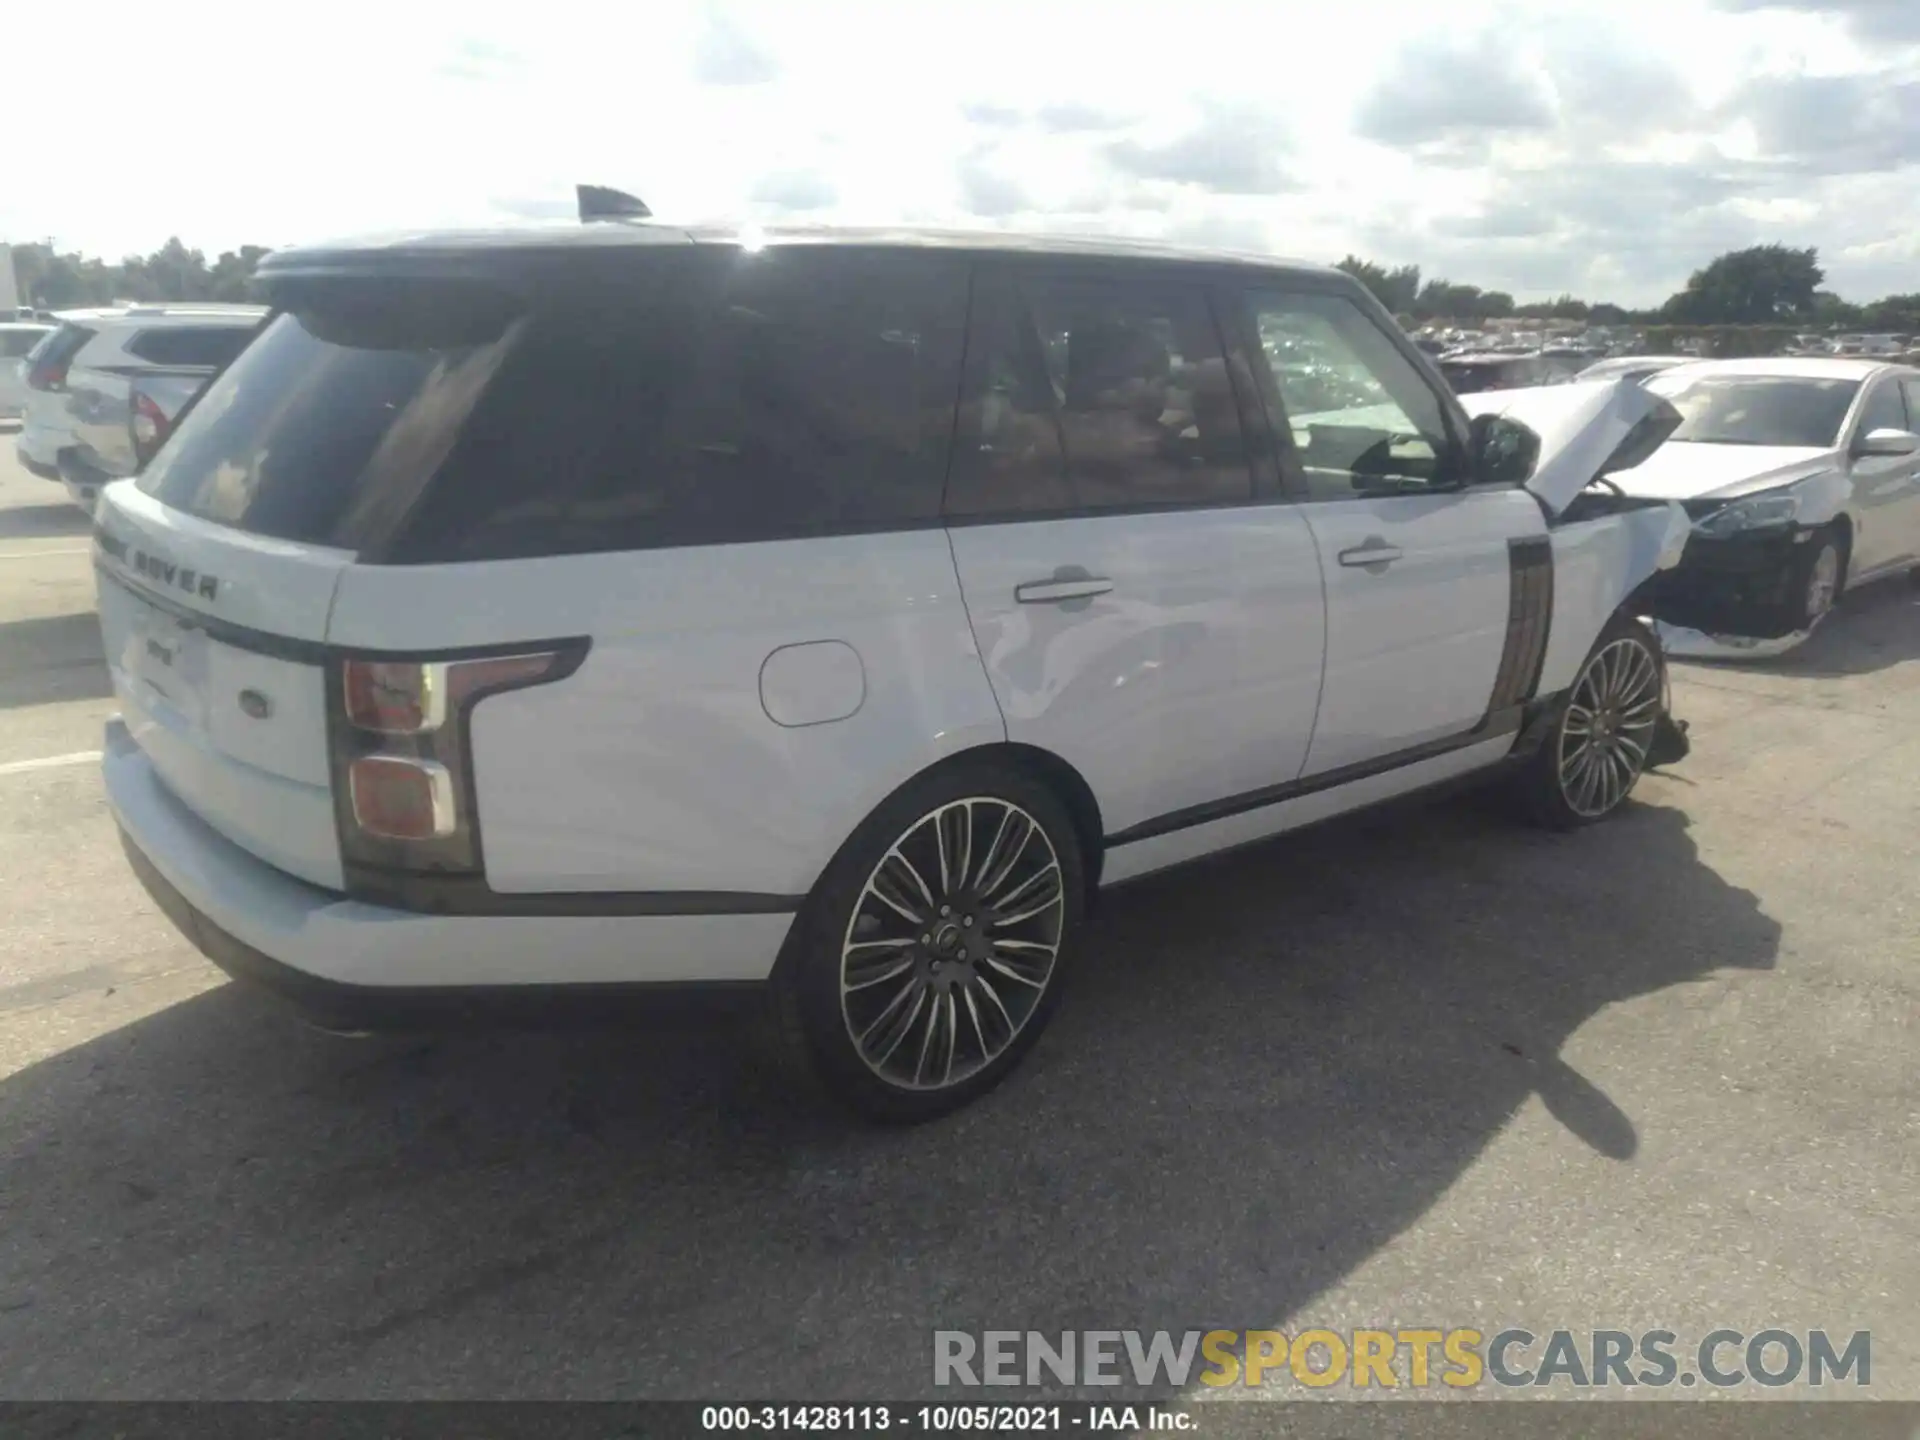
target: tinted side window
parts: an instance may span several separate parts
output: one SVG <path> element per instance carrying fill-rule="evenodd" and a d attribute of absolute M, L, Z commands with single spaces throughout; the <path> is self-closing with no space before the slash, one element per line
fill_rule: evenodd
<path fill-rule="evenodd" d="M 959 378 L 966 281 L 964 266 L 949 257 L 796 248 L 720 257 L 646 290 L 545 309 L 537 315 L 447 462 L 393 559 L 454 560 L 750 541 L 890 528 L 937 520 Z"/>
<path fill-rule="evenodd" d="M 1908 429 L 1913 430 L 1920 426 L 1920 378 L 1908 378 L 1901 381 L 1908 417 Z"/>
<path fill-rule="evenodd" d="M 970 447 L 957 471 L 948 509 L 958 516 L 1014 515 L 1228 503 L 1251 499 L 1251 471 L 1227 359 L 1203 292 L 1088 281 L 1031 280 L 1001 291 L 978 309 L 974 339 L 976 373 L 966 426 Z"/>
<path fill-rule="evenodd" d="M 17 359 L 26 356 L 39 342 L 45 332 L 26 330 L 0 332 L 0 359 Z"/>
<path fill-rule="evenodd" d="M 216 368 L 229 362 L 253 336 L 256 327 L 182 326 L 143 331 L 128 342 L 125 348 L 130 353 L 153 364 Z"/>
<path fill-rule="evenodd" d="M 1302 468 L 1308 499 L 1330 499 L 1451 487 L 1459 471 L 1441 400 L 1413 364 L 1360 308 L 1344 297 L 1307 292 L 1253 291 L 1246 296 L 1265 365 L 1269 401 L 1283 414 Z"/>
<path fill-rule="evenodd" d="M 1877 384 L 1869 392 L 1855 433 L 1862 437 L 1880 429 L 1908 429 L 1908 421 L 1899 383 L 1890 379 Z"/>

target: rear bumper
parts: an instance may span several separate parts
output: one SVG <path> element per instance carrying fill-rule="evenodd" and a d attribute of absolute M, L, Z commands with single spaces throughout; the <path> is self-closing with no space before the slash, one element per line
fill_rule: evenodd
<path fill-rule="evenodd" d="M 101 489 L 121 477 L 108 474 L 90 463 L 74 450 L 67 450 L 60 455 L 57 470 L 71 500 L 91 517 L 95 513 Z"/>
<path fill-rule="evenodd" d="M 23 424 L 15 440 L 16 454 L 23 467 L 36 476 L 56 482 L 60 480 L 59 459 L 61 450 L 72 444 L 71 433 L 62 428 L 34 423 L 31 401 L 24 412 Z"/>
<path fill-rule="evenodd" d="M 211 961 L 235 977 L 264 986 L 321 1024 L 344 1029 L 431 1028 L 469 1022 L 545 1024 L 559 1019 L 610 1016 L 631 1000 L 652 1008 L 740 999 L 768 978 L 793 917 L 786 914 L 548 916 L 440 916 L 390 909 L 354 901 L 287 876 L 211 830 L 166 790 L 123 724 L 108 722 L 103 769 L 107 794 L 131 864 L 156 903 Z"/>
<path fill-rule="evenodd" d="M 40 460 L 22 444 L 16 443 L 16 456 L 23 469 L 40 478 L 52 481 L 59 482 L 61 478 L 57 465 Z"/>

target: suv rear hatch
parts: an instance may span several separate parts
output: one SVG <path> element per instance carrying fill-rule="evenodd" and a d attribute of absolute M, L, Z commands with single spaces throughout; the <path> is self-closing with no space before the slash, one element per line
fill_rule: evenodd
<path fill-rule="evenodd" d="M 102 629 L 115 688 L 129 731 L 171 793 L 224 836 L 289 874 L 332 890 L 345 887 L 330 770 L 328 621 L 337 584 L 364 544 L 412 503 L 511 342 L 512 307 L 500 292 L 411 280 L 402 288 L 363 283 L 292 295 L 254 342 L 193 402 L 140 478 L 103 491 L 94 534 Z"/>

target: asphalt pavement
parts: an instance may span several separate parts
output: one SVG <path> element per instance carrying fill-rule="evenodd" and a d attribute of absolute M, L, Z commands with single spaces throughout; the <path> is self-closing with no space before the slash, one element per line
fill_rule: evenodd
<path fill-rule="evenodd" d="M 220 977 L 157 915 L 120 856 L 92 758 L 112 702 L 99 648 L 83 517 L 13 463 L 11 434 L 0 434 L 0 1397 L 910 1397 L 930 1392 L 934 1329 L 1429 1327 L 1872 1331 L 1872 1396 L 1920 1399 L 1920 594 L 1903 584 L 1855 596 L 1798 656 L 1762 665 L 1679 670 L 1675 692 L 1696 752 L 1613 824 L 1547 837 L 1462 799 L 1336 825 L 1128 889 L 1102 906 L 1061 1016 L 1022 1072 L 976 1108 L 918 1131 L 869 1130 L 797 1104 L 742 1033 L 723 1025 L 580 1035 L 347 1040 L 312 1032 Z"/>

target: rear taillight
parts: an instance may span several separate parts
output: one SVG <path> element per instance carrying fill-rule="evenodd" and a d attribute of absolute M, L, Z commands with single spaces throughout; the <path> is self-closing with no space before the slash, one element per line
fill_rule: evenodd
<path fill-rule="evenodd" d="M 381 840 L 422 841 L 448 838 L 458 829 L 458 806 L 450 772 L 439 762 L 373 753 L 352 761 L 347 769 L 353 819 L 364 834 Z"/>
<path fill-rule="evenodd" d="M 331 667 L 329 681 L 335 811 L 350 890 L 368 899 L 406 903 L 408 879 L 435 877 L 478 879 L 482 868 L 468 730 L 472 707 L 489 695 L 555 681 L 573 672 L 585 656 L 585 641 L 500 656 L 447 659 L 344 658 Z"/>
<path fill-rule="evenodd" d="M 152 398 L 143 393 L 135 393 L 129 427 L 137 460 L 143 465 L 157 452 L 170 430 L 170 421 L 164 412 Z"/>
<path fill-rule="evenodd" d="M 44 392 L 58 392 L 65 388 L 69 366 L 66 361 L 54 362 L 44 362 L 29 367 L 26 382 L 29 389 Z"/>

